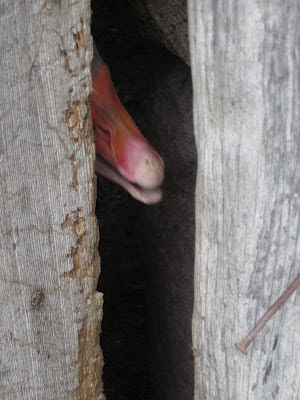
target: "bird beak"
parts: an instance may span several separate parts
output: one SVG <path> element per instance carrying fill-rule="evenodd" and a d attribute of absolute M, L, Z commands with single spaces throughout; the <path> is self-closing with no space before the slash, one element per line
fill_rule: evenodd
<path fill-rule="evenodd" d="M 146 140 L 139 130 L 130 116 L 121 103 L 113 85 L 108 67 L 102 62 L 93 77 L 93 90 L 90 96 L 90 100 L 94 130 L 97 157 L 96 164 L 96 172 L 117 183 L 127 190 L 134 198 L 147 204 L 151 204 L 159 202 L 162 198 L 162 191 L 160 187 L 164 178 L 164 164 L 162 159 Z"/>

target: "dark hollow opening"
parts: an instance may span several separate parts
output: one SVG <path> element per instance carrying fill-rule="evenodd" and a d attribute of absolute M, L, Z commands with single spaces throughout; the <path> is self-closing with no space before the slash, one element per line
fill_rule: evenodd
<path fill-rule="evenodd" d="M 165 193 L 164 200 L 156 206 L 146 206 L 131 198 L 124 190 L 98 176 L 98 195 L 96 211 L 100 229 L 101 274 L 98 289 L 104 293 L 104 315 L 100 340 L 105 362 L 103 378 L 105 393 L 108 400 L 177 400 L 191 400 L 193 396 L 194 361 L 192 351 L 191 325 L 193 306 L 194 229 L 194 195 L 196 175 L 196 151 L 193 134 L 192 107 L 192 87 L 189 67 L 181 60 L 142 36 L 137 29 L 127 0 L 94 0 L 93 5 L 92 32 L 100 54 L 109 66 L 114 84 L 122 102 L 144 135 L 163 158 L 166 166 Z"/>

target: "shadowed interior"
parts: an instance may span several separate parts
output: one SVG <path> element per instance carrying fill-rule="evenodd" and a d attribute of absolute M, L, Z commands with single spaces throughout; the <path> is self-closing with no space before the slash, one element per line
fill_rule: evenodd
<path fill-rule="evenodd" d="M 109 66 L 113 82 L 123 104 L 145 136 L 165 161 L 164 199 L 158 204 L 150 207 L 138 202 L 122 189 L 111 182 L 98 178 L 97 216 L 100 228 L 100 250 L 102 270 L 98 287 L 104 294 L 104 316 L 100 341 L 104 354 L 105 364 L 103 377 L 106 396 L 110 400 L 189 400 L 193 398 L 193 372 L 194 366 L 191 341 L 191 322 L 193 306 L 194 224 L 194 194 L 196 174 L 196 151 L 193 134 L 192 101 L 192 88 L 189 68 L 181 61 L 164 50 L 147 41 L 137 33 L 127 1 L 100 0 L 93 4 L 93 35 L 103 58 Z"/>

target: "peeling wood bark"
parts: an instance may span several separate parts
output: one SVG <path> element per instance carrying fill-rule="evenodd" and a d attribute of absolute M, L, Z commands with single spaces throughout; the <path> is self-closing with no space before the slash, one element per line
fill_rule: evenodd
<path fill-rule="evenodd" d="M 0 1 L 1 98 L 0 145 L 0 283 L 0 399 L 103 399 L 101 375 L 103 362 L 99 339 L 102 310 L 102 296 L 96 290 L 100 267 L 98 252 L 98 227 L 94 212 L 95 198 L 94 148 L 88 97 L 91 89 L 90 64 L 92 56 L 92 40 L 90 34 L 90 6 L 88 0 L 55 2 L 42 1 L 28 2 L 14 0 L 13 2 Z"/>
<path fill-rule="evenodd" d="M 249 347 L 247 356 L 236 349 L 234 343 L 241 339 L 299 273 L 300 248 L 299 241 L 299 112 L 299 28 L 297 6 L 294 1 L 253 2 L 189 0 L 190 47 L 194 92 L 194 121 L 199 159 L 196 198 L 196 237 L 195 296 L 193 322 L 193 341 L 195 360 L 195 400 L 272 399 L 290 400 L 299 398 L 299 375 L 297 367 L 300 346 L 299 327 L 299 297 L 296 292 L 272 318 Z"/>

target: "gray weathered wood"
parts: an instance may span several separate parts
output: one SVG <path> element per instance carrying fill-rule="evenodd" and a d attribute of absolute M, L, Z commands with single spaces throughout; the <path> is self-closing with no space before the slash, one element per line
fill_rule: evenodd
<path fill-rule="evenodd" d="M 193 343 L 195 359 L 195 400 L 269 399 L 294 400 L 299 398 L 299 322 L 299 296 L 295 293 L 269 322 L 249 347 L 247 356 L 236 349 L 234 343 L 243 338 L 266 310 L 278 297 L 299 272 L 300 249 L 299 241 L 299 148 L 299 15 L 296 2 L 291 0 L 267 2 L 189 0 L 189 17 L 192 72 L 194 89 L 194 121 L 199 159 L 196 198 L 196 238 L 195 297 L 193 321 Z"/>
<path fill-rule="evenodd" d="M 97 250 L 98 234 L 97 222 L 94 214 L 95 202 L 94 148 L 91 130 L 88 96 L 91 88 L 90 67 L 92 52 L 89 2 L 67 0 L 59 2 L 3 0 L 0 4 L 0 69 L 1 114 L 0 127 L 0 283 L 0 398 L 4 400 L 19 399 L 103 399 L 101 377 L 102 357 L 98 341 L 101 321 L 102 299 L 96 288 L 100 268 Z"/>

